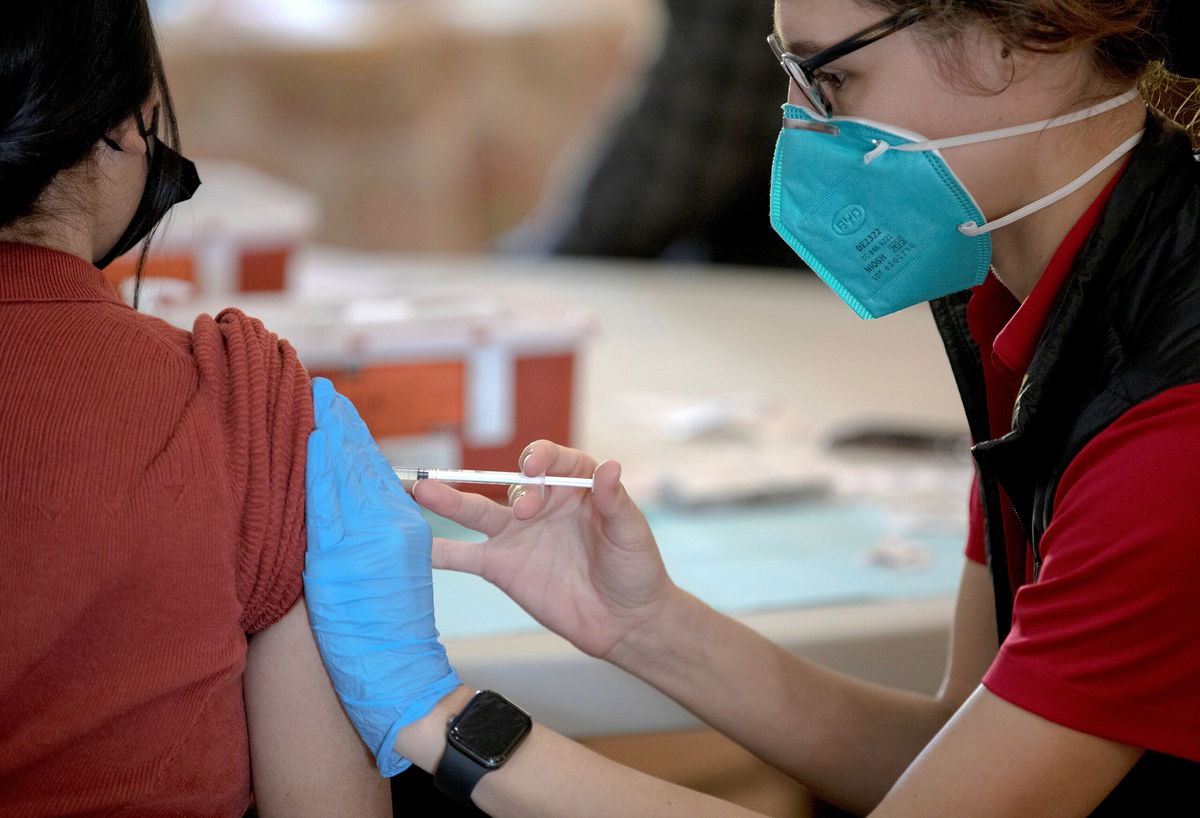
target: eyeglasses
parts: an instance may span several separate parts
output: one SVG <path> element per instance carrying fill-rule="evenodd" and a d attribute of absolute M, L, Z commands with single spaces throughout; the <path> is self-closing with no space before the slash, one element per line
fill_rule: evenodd
<path fill-rule="evenodd" d="M 823 50 L 811 58 L 805 59 L 786 51 L 776 33 L 772 33 L 767 40 L 773 52 L 791 79 L 804 94 L 819 115 L 827 117 L 832 115 L 832 104 L 823 86 L 834 79 L 820 68 L 857 50 L 897 32 L 921 20 L 925 13 L 919 9 L 908 9 L 890 17 Z"/>
<path fill-rule="evenodd" d="M 160 106 L 156 104 L 152 110 L 151 120 L 148 127 L 145 122 L 140 110 L 135 110 L 134 114 L 139 133 L 146 141 L 146 151 L 151 153 L 151 143 L 150 138 L 158 139 L 160 116 Z M 116 142 L 108 136 L 103 136 L 103 141 L 112 149 L 119 152 L 123 152 L 123 148 Z"/>
<path fill-rule="evenodd" d="M 160 112 L 161 105 L 155 105 L 152 110 L 151 120 L 148 127 L 142 118 L 140 110 L 135 111 L 138 126 L 142 136 L 147 138 L 153 136 L 157 137 L 159 134 Z"/>

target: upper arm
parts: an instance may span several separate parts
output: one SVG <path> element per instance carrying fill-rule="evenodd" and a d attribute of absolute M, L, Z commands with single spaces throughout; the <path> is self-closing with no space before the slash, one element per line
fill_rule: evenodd
<path fill-rule="evenodd" d="M 965 563 L 961 578 L 954 619 L 948 667 L 938 699 L 950 710 L 957 710 L 978 686 L 997 655 L 998 647 L 993 590 L 989 571 L 986 566 L 969 559 Z"/>
<path fill-rule="evenodd" d="M 318 653 L 301 595 L 305 550 L 305 454 L 314 419 L 310 380 L 292 348 L 267 331 L 260 322 L 229 309 L 213 319 L 197 319 L 192 342 L 202 377 L 221 385 L 222 426 L 228 438 L 225 454 L 226 480 L 239 511 L 236 593 L 242 605 L 241 628 L 251 634 L 243 679 L 254 791 L 261 815 L 390 815 L 390 786 L 377 772 L 372 758 L 343 711 Z"/>
<path fill-rule="evenodd" d="M 256 633 L 274 624 L 294 606 L 301 592 L 305 547 L 305 457 L 308 438 L 314 426 L 311 382 L 294 349 L 266 330 L 260 322 L 230 308 L 213 319 L 202 315 L 193 326 L 192 345 L 201 384 L 214 394 L 212 408 L 225 444 L 212 450 L 206 458 L 219 473 L 237 516 L 236 593 L 242 608 L 240 626 L 245 633 Z"/>
<path fill-rule="evenodd" d="M 327 675 L 309 627 L 306 607 L 302 600 L 281 621 L 251 638 L 244 680 L 246 706 L 250 740 L 252 774 L 258 812 L 265 818 L 272 816 L 391 815 L 389 780 L 380 777 L 373 759 L 344 712 Z"/>
<path fill-rule="evenodd" d="M 978 686 L 997 655 L 999 644 L 996 623 L 994 592 L 990 572 L 986 564 L 986 546 L 984 540 L 984 514 L 979 486 L 979 478 L 977 473 L 973 478 L 969 496 L 969 525 L 965 551 L 967 556 L 961 577 L 954 619 L 948 665 L 938 699 L 950 713 L 958 709 Z"/>
<path fill-rule="evenodd" d="M 981 687 L 919 756 L 872 815 L 881 818 L 957 816 L 969 815 L 979 818 L 1021 817 L 1032 815 L 1083 816 L 1090 814 L 1140 759 L 1142 750 L 1066 728 L 1016 707 Z"/>

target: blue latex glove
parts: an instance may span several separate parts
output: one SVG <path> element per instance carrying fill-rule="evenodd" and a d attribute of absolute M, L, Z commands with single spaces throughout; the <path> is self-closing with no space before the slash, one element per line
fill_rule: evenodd
<path fill-rule="evenodd" d="M 437 702 L 461 683 L 449 663 L 435 627 L 431 567 L 431 532 L 415 502 L 408 496 L 351 403 L 335 391 L 328 379 L 313 380 L 316 429 L 309 438 L 307 460 L 307 552 L 304 584 L 311 626 L 325 664 L 347 714 L 374 755 L 382 775 L 391 777 L 411 765 L 393 749 L 398 730 L 428 714 Z"/>

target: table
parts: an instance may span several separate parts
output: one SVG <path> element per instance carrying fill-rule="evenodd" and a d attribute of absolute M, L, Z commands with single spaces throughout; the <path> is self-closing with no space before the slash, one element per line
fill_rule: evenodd
<path fill-rule="evenodd" d="M 620 410 L 620 395 L 639 392 L 701 396 L 734 392 L 759 392 L 803 406 L 812 423 L 822 425 L 866 414 L 948 426 L 963 425 L 954 384 L 927 310 L 919 307 L 877 322 L 862 322 L 815 278 L 793 274 L 683 266 L 372 255 L 318 249 L 306 255 L 296 281 L 308 292 L 332 288 L 369 295 L 435 280 L 458 285 L 563 293 L 594 311 L 602 328 L 587 349 L 581 366 L 579 444 L 588 451 L 634 464 L 686 455 L 688 443 L 657 438 L 629 426 Z M 498 688 L 528 707 L 536 719 L 568 735 L 581 736 L 677 729 L 695 724 L 695 718 L 648 687 L 605 663 L 585 657 L 552 633 L 532 632 L 474 637 L 447 635 L 446 646 L 461 674 L 473 684 Z M 953 603 L 953 581 L 943 581 L 937 591 L 910 598 L 749 613 L 739 619 L 792 651 L 874 681 L 932 692 L 941 680 Z"/>

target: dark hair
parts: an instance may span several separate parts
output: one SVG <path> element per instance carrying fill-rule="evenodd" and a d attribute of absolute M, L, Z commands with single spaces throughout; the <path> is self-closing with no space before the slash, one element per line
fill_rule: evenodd
<path fill-rule="evenodd" d="M 1120 84 L 1139 83 L 1147 100 L 1196 132 L 1197 112 L 1195 104 L 1199 84 L 1188 78 L 1200 75 L 1200 63 L 1194 55 L 1193 33 L 1200 20 L 1200 0 L 866 0 L 890 12 L 920 7 L 939 35 L 951 34 L 966 24 L 981 21 L 990 25 L 1009 49 L 1058 53 L 1090 47 L 1097 70 L 1104 79 Z"/>
<path fill-rule="evenodd" d="M 89 158 L 104 136 L 131 117 L 157 90 L 161 97 L 161 121 L 165 123 L 164 142 L 175 148 L 178 144 L 178 130 L 163 71 L 162 62 L 146 0 L 35 0 L 7 4 L 0 30 L 0 228 L 35 214 L 39 199 L 57 174 Z"/>

